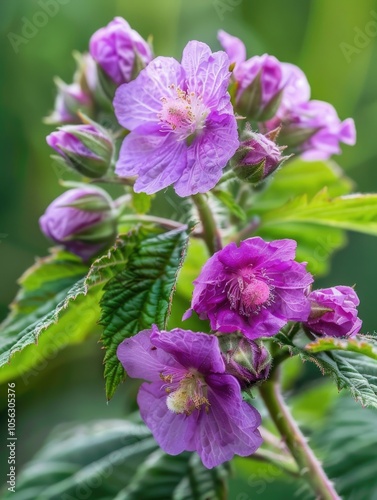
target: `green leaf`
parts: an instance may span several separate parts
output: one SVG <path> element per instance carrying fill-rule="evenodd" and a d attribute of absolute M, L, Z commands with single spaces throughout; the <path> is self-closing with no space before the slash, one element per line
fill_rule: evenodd
<path fill-rule="evenodd" d="M 0 335 L 0 383 L 22 376 L 26 385 L 31 377 L 37 375 L 56 354 L 60 350 L 67 345 L 82 342 L 88 335 L 98 331 L 97 321 L 100 316 L 99 302 L 103 292 L 103 285 L 116 274 L 123 270 L 127 262 L 128 254 L 133 250 L 129 242 L 129 236 L 119 238 L 115 245 L 103 256 L 95 261 L 89 269 L 76 257 L 66 252 L 54 252 L 51 257 L 38 261 L 21 279 L 22 288 L 18 295 L 7 320 L 3 323 Z"/>
<path fill-rule="evenodd" d="M 377 338 L 360 336 L 352 339 L 340 339 L 331 337 L 319 338 L 315 341 L 308 344 L 305 348 L 308 352 L 315 353 L 334 350 L 353 352 L 367 356 L 377 361 Z"/>
<path fill-rule="evenodd" d="M 137 213 L 139 214 L 143 214 L 148 213 L 151 207 L 151 205 L 153 197 L 144 193 L 136 193 L 132 190 L 132 206 Z"/>
<path fill-rule="evenodd" d="M 286 223 L 299 222 L 308 224 L 321 225 L 356 231 L 373 235 L 377 235 L 377 194 L 356 194 L 331 198 L 330 197 L 327 189 L 325 188 L 310 199 L 305 195 L 293 199 L 283 206 L 268 212 L 262 218 L 262 223 L 264 226 L 271 225 L 278 225 Z"/>
<path fill-rule="evenodd" d="M 377 408 L 377 363 L 375 359 L 370 359 L 369 354 L 365 356 L 363 350 L 370 354 L 370 349 L 364 347 L 355 352 L 355 348 L 342 351 L 323 351 L 315 353 L 306 348 L 311 345 L 306 337 L 302 333 L 296 334 L 293 341 L 286 332 L 281 332 L 271 339 L 277 342 L 282 346 L 286 346 L 293 355 L 299 355 L 305 361 L 310 361 L 315 363 L 322 373 L 331 375 L 335 380 L 339 390 L 346 388 L 350 391 L 354 398 L 364 406 L 373 406 Z"/>
<path fill-rule="evenodd" d="M 119 420 L 104 420 L 89 423 L 57 432 L 18 475 L 16 493 L 7 492 L 3 497 L 18 500 L 71 500 L 76 498 L 123 499 L 170 499 L 225 499 L 228 465 L 209 470 L 203 467 L 197 454 L 184 453 L 176 457 L 168 456 L 161 451 L 145 425 Z"/>
<path fill-rule="evenodd" d="M 256 195 L 255 205 L 262 211 L 270 210 L 280 207 L 291 199 L 305 193 L 311 198 L 326 186 L 330 197 L 335 197 L 348 194 L 352 191 L 352 181 L 346 176 L 338 165 L 332 161 L 318 161 L 310 162 L 299 159 L 287 161 L 282 168 L 277 171 L 267 189 Z M 253 209 L 250 213 L 254 213 Z"/>
<path fill-rule="evenodd" d="M 165 328 L 170 311 L 172 298 L 175 288 L 178 273 L 183 262 L 188 240 L 187 230 L 177 230 L 157 235 L 140 234 L 127 245 L 132 244 L 132 252 L 129 256 L 127 266 L 120 272 L 106 285 L 104 294 L 101 304 L 102 314 L 100 323 L 105 327 L 101 339 L 106 351 L 104 362 L 105 366 L 106 392 L 108 400 L 112 397 L 117 387 L 125 379 L 125 372 L 116 355 L 117 347 L 124 339 L 136 334 L 142 330 L 149 328 L 154 324 L 161 328 Z"/>
<path fill-rule="evenodd" d="M 242 221 L 245 221 L 247 217 L 245 212 L 241 206 L 234 200 L 233 194 L 228 191 L 217 189 L 213 189 L 211 192 L 224 206 L 228 208 L 230 212 Z"/>
<path fill-rule="evenodd" d="M 360 409 L 351 401 L 345 398 L 338 398 L 335 408 L 328 416 L 324 424 L 313 434 L 312 441 L 321 452 L 324 458 L 324 466 L 329 478 L 335 481 L 336 488 L 342 498 L 352 500 L 377 498 L 377 457 L 376 452 L 377 444 L 376 421 L 376 411 L 372 409 Z"/>

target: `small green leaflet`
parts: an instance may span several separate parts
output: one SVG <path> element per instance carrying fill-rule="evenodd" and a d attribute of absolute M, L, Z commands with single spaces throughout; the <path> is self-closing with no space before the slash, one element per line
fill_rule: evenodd
<path fill-rule="evenodd" d="M 347 388 L 356 400 L 364 406 L 372 406 L 377 408 L 377 362 L 375 357 L 376 339 L 371 339 L 367 336 L 358 336 L 357 341 L 341 339 L 341 344 L 338 339 L 323 339 L 314 343 L 309 343 L 303 334 L 297 334 L 293 340 L 284 332 L 281 332 L 271 339 L 283 346 L 287 346 L 290 351 L 293 355 L 298 355 L 305 361 L 307 360 L 315 363 L 322 373 L 331 375 L 335 380 L 339 390 Z M 322 351 L 322 346 L 324 349 L 327 343 L 327 349 Z"/>
<path fill-rule="evenodd" d="M 132 247 L 127 264 L 123 270 L 118 273 L 107 283 L 101 303 L 102 316 L 100 322 L 104 329 L 101 339 L 106 352 L 104 360 L 107 398 L 111 399 L 117 387 L 125 379 L 125 372 L 116 355 L 118 345 L 125 339 L 155 324 L 160 328 L 165 328 L 170 312 L 170 308 L 178 274 L 183 262 L 188 241 L 188 232 L 185 228 L 161 234 L 149 234 L 145 231 L 141 234 L 131 235 L 125 243 L 125 248 Z"/>

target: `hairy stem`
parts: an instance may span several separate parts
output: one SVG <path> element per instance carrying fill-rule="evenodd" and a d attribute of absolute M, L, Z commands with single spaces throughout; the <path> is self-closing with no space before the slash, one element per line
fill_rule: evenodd
<path fill-rule="evenodd" d="M 192 196 L 192 198 L 196 206 L 203 228 L 203 238 L 211 255 L 222 248 L 221 236 L 220 235 L 212 212 L 207 202 L 205 197 L 201 194 L 197 194 Z"/>
<path fill-rule="evenodd" d="M 308 444 L 306 439 L 302 433 L 284 401 L 280 389 L 280 385 L 278 381 L 273 379 L 264 383 L 260 388 L 260 392 L 271 417 L 300 469 L 300 476 L 306 480 L 310 484 L 320 500 L 340 500 L 339 496 L 335 490 L 333 485 L 328 478 L 319 461 Z"/>
<path fill-rule="evenodd" d="M 178 229 L 182 229 L 188 226 L 170 219 L 155 216 L 147 215 L 131 215 L 125 215 L 120 218 L 119 222 L 148 222 L 156 224 L 171 230 Z"/>

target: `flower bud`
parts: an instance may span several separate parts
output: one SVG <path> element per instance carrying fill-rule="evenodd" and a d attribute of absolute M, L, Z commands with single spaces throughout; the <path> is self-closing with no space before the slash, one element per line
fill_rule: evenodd
<path fill-rule="evenodd" d="M 79 256 L 85 261 L 113 243 L 115 239 L 117 228 L 115 210 L 111 199 L 106 192 L 101 189 L 92 187 L 68 190 L 51 203 L 39 221 L 42 232 L 49 238 L 62 245 L 69 251 Z"/>
<path fill-rule="evenodd" d="M 245 180 L 251 183 L 256 184 L 264 180 L 276 170 L 290 156 L 283 156 L 282 152 L 286 147 L 279 147 L 272 139 L 278 135 L 279 129 L 271 131 L 269 134 L 265 135 L 251 131 L 251 129 L 247 129 L 244 134 L 244 139 L 241 143 L 239 148 L 231 161 L 231 163 L 236 174 L 241 180 Z"/>
<path fill-rule="evenodd" d="M 89 94 L 84 91 L 78 82 L 75 82 L 71 84 L 67 84 L 57 77 L 55 81 L 58 89 L 58 93 L 55 102 L 54 110 L 49 116 L 45 118 L 45 123 L 51 124 L 70 123 L 78 123 L 80 120 L 77 114 L 80 111 L 86 114 L 91 114 L 92 106 L 92 100 Z"/>
<path fill-rule="evenodd" d="M 359 305 L 359 299 L 353 288 L 346 286 L 337 286 L 331 288 L 315 290 L 310 293 L 308 297 L 311 304 L 311 310 L 309 318 L 305 324 L 311 331 L 317 334 L 334 337 L 353 337 L 361 330 L 362 322 L 357 316 L 358 312 L 356 307 Z"/>
<path fill-rule="evenodd" d="M 284 86 L 284 78 L 281 64 L 275 57 L 264 54 L 265 55 L 252 57 L 239 66 L 236 75 L 238 87 L 236 110 L 250 119 L 263 122 L 273 117 L 276 113 L 280 106 L 283 94 Z"/>
<path fill-rule="evenodd" d="M 121 17 L 116 17 L 113 21 L 93 34 L 90 41 L 90 52 L 92 56 L 109 79 L 118 86 L 135 78 L 138 74 L 152 59 L 152 52 L 148 43 Z"/>
<path fill-rule="evenodd" d="M 336 111 L 332 105 L 326 102 L 313 100 L 308 102 L 302 103 L 297 105 L 292 109 L 286 112 L 282 120 L 282 126 L 281 133 L 279 138 L 282 144 L 286 145 L 296 152 L 300 153 L 303 158 L 310 160 L 315 160 L 328 159 L 332 154 L 341 154 L 340 142 L 350 145 L 354 145 L 356 141 L 356 134 L 354 122 L 351 118 L 347 119 L 342 122 L 339 118 Z"/>
<path fill-rule="evenodd" d="M 259 382 L 264 380 L 268 377 L 271 365 L 271 355 L 265 346 L 259 341 L 252 341 L 244 337 L 237 334 L 228 334 L 219 336 L 219 341 L 226 367 L 226 372 L 232 375 L 238 379 L 243 390 Z"/>
<path fill-rule="evenodd" d="M 110 165 L 113 152 L 113 144 L 111 138 L 103 128 L 90 124 L 83 125 L 73 125 L 62 127 L 52 133 L 46 138 L 48 145 L 52 147 L 63 159 L 65 165 L 85 176 L 91 178 L 99 178 L 105 175 Z"/>

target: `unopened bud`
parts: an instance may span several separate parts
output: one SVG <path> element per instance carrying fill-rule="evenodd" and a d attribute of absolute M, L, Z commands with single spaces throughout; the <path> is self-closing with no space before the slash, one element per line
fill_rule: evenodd
<path fill-rule="evenodd" d="M 247 129 L 244 134 L 244 139 L 241 143 L 239 148 L 231 161 L 234 170 L 236 174 L 241 180 L 245 180 L 253 184 L 257 184 L 264 180 L 279 168 L 285 160 L 289 158 L 288 156 L 283 156 L 282 152 L 285 148 L 277 145 L 271 138 L 276 138 L 279 130 L 273 130 L 267 135 L 260 134 Z"/>
<path fill-rule="evenodd" d="M 50 134 L 47 138 L 47 142 L 62 158 L 66 166 L 89 178 L 99 178 L 105 175 L 110 165 L 113 153 L 113 142 L 106 130 L 93 124 L 86 124 L 82 125 L 73 125 L 62 127 Z"/>
<path fill-rule="evenodd" d="M 237 334 L 228 334 L 219 336 L 220 346 L 222 351 L 226 367 L 226 372 L 237 378 L 244 389 L 264 380 L 268 377 L 271 365 L 271 356 L 269 352 L 262 342 L 258 341 L 252 341 L 244 337 Z"/>
<path fill-rule="evenodd" d="M 79 256 L 85 261 L 89 259 L 114 242 L 117 228 L 116 213 L 112 200 L 106 192 L 101 189 L 92 187 L 87 187 L 68 190 L 51 203 L 39 221 L 42 232 L 53 241 L 62 245 L 69 251 Z"/>

